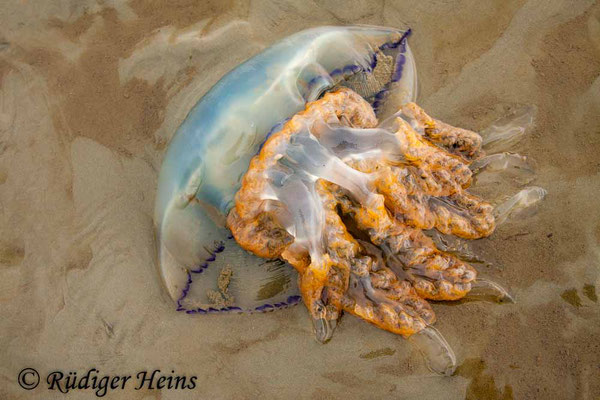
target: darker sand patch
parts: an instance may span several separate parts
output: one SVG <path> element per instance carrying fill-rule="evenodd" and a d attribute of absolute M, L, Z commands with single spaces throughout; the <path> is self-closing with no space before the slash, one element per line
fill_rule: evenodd
<path fill-rule="evenodd" d="M 268 342 L 273 341 L 279 337 L 283 332 L 283 327 L 279 326 L 278 328 L 268 333 L 262 338 L 246 340 L 236 340 L 234 345 L 230 345 L 222 343 L 219 343 L 215 345 L 219 352 L 229 355 L 235 355 L 248 349 L 259 344 Z"/>
<path fill-rule="evenodd" d="M 274 272 L 271 279 L 263 283 L 257 293 L 256 300 L 263 300 L 271 298 L 288 289 L 291 283 L 291 276 L 286 271 L 288 267 L 286 263 L 280 260 L 267 260 L 260 266 L 265 268 L 270 272 Z"/>
<path fill-rule="evenodd" d="M 360 358 L 369 360 L 386 356 L 391 356 L 395 354 L 396 350 L 393 349 L 389 347 L 385 347 L 385 348 L 380 349 L 361 354 L 360 353 Z"/>
<path fill-rule="evenodd" d="M 571 289 L 569 289 L 562 292 L 561 297 L 564 301 L 571 305 L 575 307 L 580 307 L 582 306 L 582 302 L 575 288 Z"/>
<path fill-rule="evenodd" d="M 485 362 L 480 359 L 475 359 L 471 358 L 464 361 L 457 369 L 455 374 L 464 377 L 471 379 L 466 392 L 465 400 L 480 400 L 484 399 L 491 400 L 510 400 L 514 399 L 512 386 L 508 384 L 504 385 L 504 389 L 500 389 L 496 386 L 495 377 L 488 372 L 485 372 L 486 368 Z"/>
<path fill-rule="evenodd" d="M 290 276 L 281 275 L 269 281 L 263 285 L 261 287 L 258 291 L 256 297 L 257 300 L 263 300 L 271 298 L 287 289 L 290 284 Z"/>
<path fill-rule="evenodd" d="M 373 381 L 361 378 L 358 376 L 352 373 L 344 371 L 335 371 L 331 372 L 323 373 L 323 377 L 335 383 L 340 384 L 346 387 L 356 388 L 365 386 L 374 383 Z"/>
<path fill-rule="evenodd" d="M 585 296 L 589 299 L 594 302 L 597 302 L 598 300 L 596 289 L 595 285 L 589 284 L 585 284 L 583 287 L 583 292 Z"/>
<path fill-rule="evenodd" d="M 70 252 L 68 258 L 66 266 L 67 272 L 74 270 L 82 270 L 87 268 L 90 264 L 93 258 L 93 253 L 92 249 L 90 245 L 86 245 L 78 247 L 73 247 Z"/>
<path fill-rule="evenodd" d="M 12 266 L 21 264 L 25 256 L 25 249 L 23 245 L 15 243 L 0 243 L 0 264 L 8 266 Z"/>

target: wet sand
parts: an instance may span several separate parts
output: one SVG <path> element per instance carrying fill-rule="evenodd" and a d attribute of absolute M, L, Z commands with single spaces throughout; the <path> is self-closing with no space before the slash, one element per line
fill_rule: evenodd
<path fill-rule="evenodd" d="M 600 232 L 600 5 L 587 0 L 419 1 L 284 2 L 90 1 L 22 1 L 2 5 L 0 20 L 0 398 L 19 399 L 61 397 L 43 385 L 27 392 L 16 383 L 17 374 L 25 367 L 35 367 L 42 377 L 55 370 L 84 372 L 93 367 L 105 374 L 125 375 L 158 368 L 169 375 L 198 376 L 195 390 L 134 390 L 135 384 L 109 393 L 106 398 L 149 399 L 203 398 L 222 399 L 288 398 L 317 399 L 545 399 L 597 399 L 600 392 Z M 516 150 L 531 157 L 537 165 L 535 183 L 549 192 L 537 214 L 502 225 L 491 238 L 478 241 L 473 246 L 490 265 L 479 270 L 509 285 L 518 299 L 514 306 L 475 302 L 433 305 L 438 318 L 437 326 L 455 350 L 461 365 L 453 378 L 430 374 L 414 346 L 351 316 L 344 316 L 332 341 L 324 346 L 315 341 L 304 306 L 262 315 L 190 316 L 177 312 L 158 279 L 152 218 L 157 175 L 167 142 L 190 108 L 224 73 L 279 38 L 310 26 L 359 23 L 414 28 L 410 43 L 416 58 L 420 84 L 419 102 L 433 115 L 453 124 L 477 130 L 522 104 L 538 107 L 537 125 Z M 74 398 L 96 398 L 92 390 L 75 392 Z"/>

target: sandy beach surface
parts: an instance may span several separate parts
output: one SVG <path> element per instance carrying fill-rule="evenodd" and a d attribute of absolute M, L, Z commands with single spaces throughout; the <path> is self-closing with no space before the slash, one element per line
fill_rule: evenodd
<path fill-rule="evenodd" d="M 59 399 L 66 395 L 48 389 L 45 379 L 53 371 L 84 373 L 93 367 L 102 375 L 131 375 L 160 368 L 162 375 L 197 376 L 194 390 L 136 389 L 135 382 L 108 392 L 104 398 L 143 399 L 600 399 L 600 126 L 600 5 L 592 0 L 332 1 L 220 1 L 16 0 L 2 3 L 0 18 L 0 399 Z M 420 83 L 419 101 L 430 113 L 453 124 L 477 130 L 516 107 L 533 104 L 539 110 L 535 127 L 516 149 L 533 160 L 537 169 L 533 183 L 549 191 L 537 214 L 513 220 L 473 246 L 489 264 L 479 269 L 506 284 L 515 293 L 517 304 L 501 305 L 479 302 L 433 305 L 439 321 L 435 324 L 456 351 L 460 366 L 453 377 L 436 376 L 427 370 L 418 351 L 406 341 L 346 314 L 329 344 L 322 345 L 315 341 L 304 305 L 269 314 L 190 316 L 176 311 L 159 280 L 152 218 L 158 170 L 169 138 L 198 99 L 227 71 L 282 37 L 310 26 L 367 24 L 414 28 L 410 43 L 416 59 Z M 26 367 L 36 368 L 43 382 L 28 392 L 19 385 L 17 375 Z M 69 398 L 97 398 L 93 389 L 70 391 Z"/>

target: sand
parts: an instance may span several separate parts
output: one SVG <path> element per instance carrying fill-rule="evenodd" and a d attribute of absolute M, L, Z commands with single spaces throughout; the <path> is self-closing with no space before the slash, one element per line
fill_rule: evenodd
<path fill-rule="evenodd" d="M 147 399 L 201 398 L 206 399 L 390 399 L 596 399 L 600 397 L 600 273 L 600 5 L 589 0 L 407 1 L 292 2 L 120 1 L 21 1 L 2 4 L 0 23 L 0 399 L 61 398 L 44 383 L 28 392 L 17 384 L 18 371 L 31 366 L 44 378 L 51 372 L 99 370 L 101 375 L 135 375 L 138 371 L 160 369 L 164 374 L 198 376 L 194 390 L 135 390 L 136 384 L 110 391 L 106 398 Z M 461 366 L 454 377 L 435 376 L 426 369 L 417 350 L 406 341 L 346 315 L 328 345 L 315 342 L 304 306 L 262 315 L 190 316 L 177 312 L 158 280 L 152 217 L 157 175 L 166 143 L 191 107 L 225 72 L 279 38 L 310 26 L 359 23 L 414 28 L 410 42 L 416 58 L 420 82 L 419 102 L 433 115 L 469 129 L 480 129 L 521 104 L 538 107 L 537 125 L 516 150 L 534 159 L 537 173 L 532 183 L 548 189 L 548 195 L 537 214 L 503 224 L 491 238 L 474 243 L 478 253 L 490 263 L 481 271 L 504 282 L 515 294 L 518 302 L 511 306 L 477 302 L 433 305 L 439 320 L 436 325 L 456 351 Z M 93 389 L 72 393 L 71 398 L 96 398 Z"/>

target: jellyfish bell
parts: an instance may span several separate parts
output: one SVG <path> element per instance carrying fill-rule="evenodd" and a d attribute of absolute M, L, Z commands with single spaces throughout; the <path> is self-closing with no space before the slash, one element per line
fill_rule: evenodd
<path fill-rule="evenodd" d="M 448 125 L 429 116 L 416 103 L 416 68 L 406 41 L 410 31 L 364 26 L 314 28 L 286 38 L 229 72 L 195 105 L 170 142 L 160 173 L 155 215 L 159 245 L 160 271 L 169 295 L 177 302 L 177 309 L 186 313 L 263 312 L 289 307 L 303 300 L 309 311 L 318 341 L 328 342 L 343 310 L 384 329 L 411 339 L 425 354 L 432 371 L 451 375 L 457 360 L 445 339 L 431 326 L 436 318 L 428 301 L 457 300 L 469 295 L 501 301 L 514 301 L 509 292 L 493 281 L 479 278 L 464 256 L 473 257 L 459 242 L 453 243 L 442 236 L 476 239 L 491 235 L 496 223 L 538 203 L 546 194 L 542 188 L 528 188 L 496 207 L 468 191 L 476 175 L 481 182 L 494 180 L 496 173 L 521 171 L 527 163 L 520 156 L 507 153 L 482 159 L 486 147 L 497 149 L 517 143 L 534 120 L 529 108 L 493 125 L 483 138 L 477 133 Z"/>
<path fill-rule="evenodd" d="M 380 115 L 384 115 L 405 102 L 415 100 L 417 83 L 415 63 L 406 39 L 411 32 L 391 28 L 363 26 L 313 28 L 295 34 L 280 41 L 232 70 L 207 92 L 192 109 L 171 140 L 160 171 L 155 212 L 155 220 L 159 250 L 159 268 L 165 287 L 182 311 L 203 313 L 209 310 L 228 311 L 267 311 L 295 304 L 299 299 L 295 271 L 279 261 L 267 261 L 240 249 L 225 226 L 225 217 L 233 205 L 235 194 L 240 187 L 240 181 L 250 162 L 270 133 L 277 130 L 285 121 L 325 92 L 342 86 L 352 88 L 371 103 Z M 216 286 L 225 267 L 232 270 L 227 288 L 227 296 Z M 216 291 L 229 301 L 211 301 L 207 295 Z"/>

